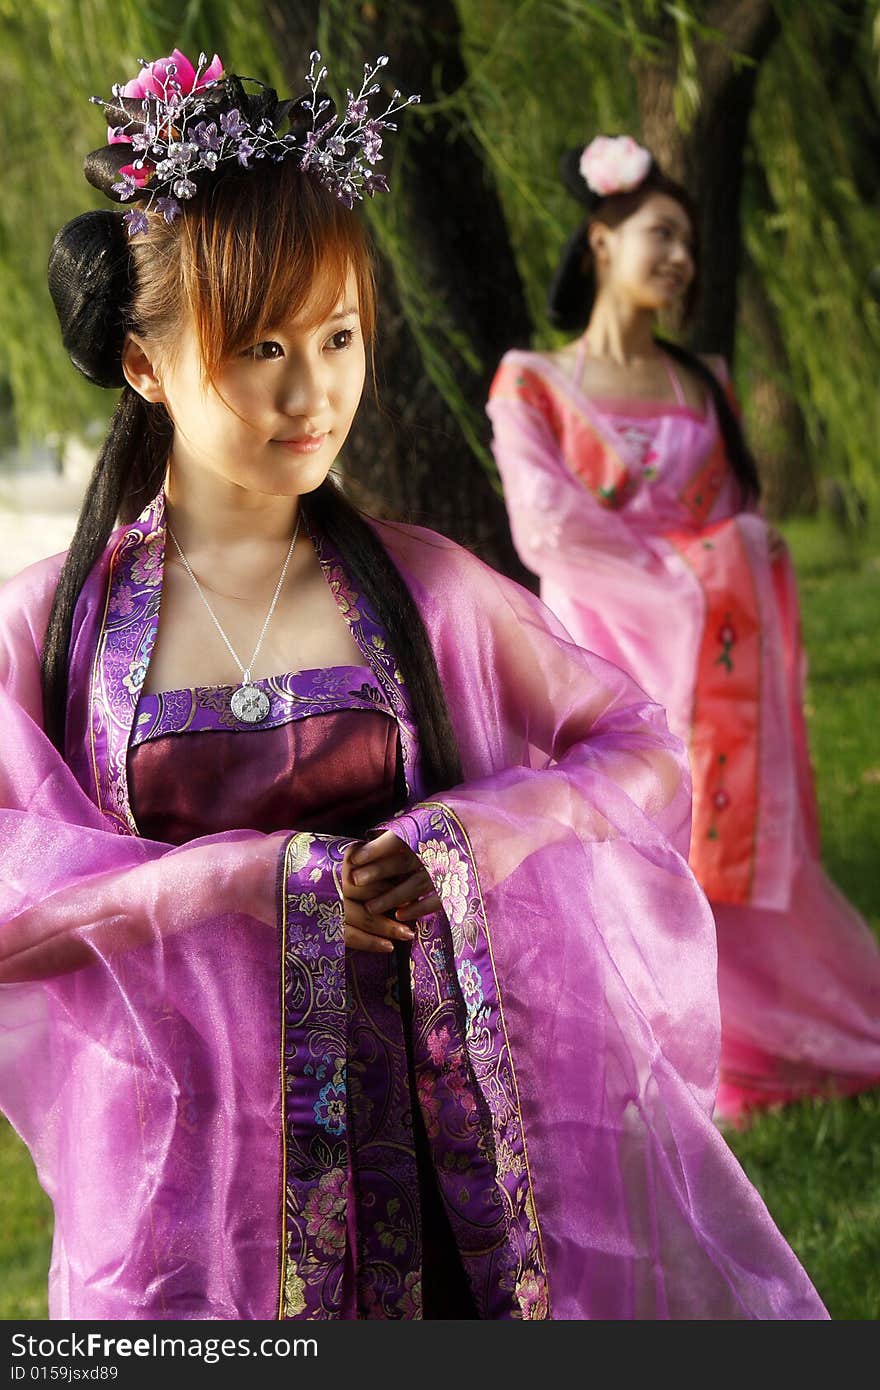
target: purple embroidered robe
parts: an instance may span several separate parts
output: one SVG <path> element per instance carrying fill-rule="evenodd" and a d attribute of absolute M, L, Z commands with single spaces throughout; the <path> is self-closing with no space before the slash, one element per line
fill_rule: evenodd
<path fill-rule="evenodd" d="M 132 724 L 157 629 L 165 536 L 162 498 L 114 536 L 83 590 L 72 635 L 66 759 L 60 758 L 40 730 L 39 651 L 60 560 L 32 566 L 0 594 L 0 713 L 6 738 L 0 765 L 0 1103 L 28 1145 L 57 1215 L 49 1293 L 54 1318 L 251 1318 L 420 1317 L 421 1257 L 417 1184 L 400 1012 L 379 958 L 346 964 L 339 868 L 347 840 L 296 825 L 271 834 L 235 829 L 172 846 L 139 835 L 127 783 Z M 463 784 L 425 800 L 414 721 L 393 652 L 336 558 L 316 544 L 329 585 L 399 727 L 406 801 L 387 822 L 429 870 L 445 910 L 421 924 L 409 960 L 414 1015 L 409 1028 L 419 1102 L 439 1188 L 481 1318 L 824 1318 L 822 1303 L 710 1120 L 719 1060 L 713 919 L 686 863 L 690 798 L 683 751 L 659 712 L 619 670 L 575 648 L 539 601 L 443 538 L 414 528 L 382 525 L 378 532 L 422 612 L 463 759 Z"/>

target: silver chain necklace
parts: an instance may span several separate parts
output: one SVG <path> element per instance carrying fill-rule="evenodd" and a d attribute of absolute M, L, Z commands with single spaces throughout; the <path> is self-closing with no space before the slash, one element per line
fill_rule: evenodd
<path fill-rule="evenodd" d="M 241 684 L 233 693 L 229 702 L 232 713 L 239 723 L 250 725 L 259 723 L 265 719 L 270 710 L 270 700 L 266 693 L 253 684 L 252 672 L 280 594 L 299 532 L 301 513 L 297 521 L 290 544 L 271 602 L 249 663 L 246 668 L 235 651 L 203 591 L 181 547 L 169 524 L 167 531 L 177 550 L 184 567 L 195 587 L 219 634 L 243 676 Z"/>

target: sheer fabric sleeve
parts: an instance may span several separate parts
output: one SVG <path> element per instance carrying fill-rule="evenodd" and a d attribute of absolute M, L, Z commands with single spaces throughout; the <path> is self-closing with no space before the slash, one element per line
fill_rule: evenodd
<path fill-rule="evenodd" d="M 418 985 L 437 953 L 452 963 L 459 1001 L 461 1055 L 466 1055 L 477 1114 L 486 1115 L 485 1150 L 493 1155 L 510 1213 L 510 1238 L 531 1262 L 521 1277 L 524 1315 L 573 1318 L 824 1317 L 820 1300 L 711 1121 L 719 1052 L 715 933 L 711 910 L 686 864 L 690 793 L 684 747 L 667 730 L 663 714 L 621 671 L 574 646 L 536 598 L 459 552 L 432 566 L 431 596 L 410 569 L 409 579 L 432 636 L 464 763 L 465 781 L 410 809 L 389 824 L 428 869 L 445 911 L 421 925 L 412 958 L 418 1016 Z M 449 1054 L 433 1035 L 429 1010 L 413 1042 L 426 1093 L 435 1097 L 449 1080 Z"/>
<path fill-rule="evenodd" d="M 660 576 L 662 564 L 649 538 L 637 533 L 619 508 L 600 504 L 596 494 L 613 487 L 614 464 L 593 437 L 575 459 L 566 457 L 555 391 L 537 370 L 524 365 L 515 358 L 503 360 L 494 379 L 487 408 L 493 429 L 492 449 L 503 485 L 514 542 L 524 564 L 538 574 L 554 576 L 559 570 L 607 568 L 619 574 L 632 567 L 643 577 L 646 571 Z"/>

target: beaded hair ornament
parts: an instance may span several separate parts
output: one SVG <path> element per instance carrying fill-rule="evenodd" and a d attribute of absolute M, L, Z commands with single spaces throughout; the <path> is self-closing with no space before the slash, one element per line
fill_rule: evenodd
<path fill-rule="evenodd" d="M 388 61 L 386 55 L 364 65 L 364 76 L 359 93 L 347 90 L 345 111 L 340 115 L 330 97 L 319 89 L 327 74 L 319 52 L 312 51 L 305 95 L 280 102 L 274 89 L 225 71 L 218 54 L 209 62 L 203 52 L 195 66 L 176 48 L 168 58 L 141 62 L 141 74 L 124 84 L 114 84 L 112 100 L 93 97 L 89 100 L 103 108 L 108 121 L 108 144 L 86 156 L 85 177 L 115 202 L 136 204 L 123 217 L 130 237 L 148 231 L 147 211 L 159 213 L 170 224 L 211 177 L 225 168 L 251 169 L 256 161 L 296 159 L 302 170 L 311 172 L 349 208 L 366 195 L 389 191 L 387 180 L 374 167 L 382 158 L 383 133 L 398 128 L 389 118 L 420 99 L 416 94 L 403 99 L 396 89 L 384 111 L 371 115 L 370 101 L 381 89 L 375 77 Z M 260 90 L 248 93 L 244 84 L 253 82 Z"/>

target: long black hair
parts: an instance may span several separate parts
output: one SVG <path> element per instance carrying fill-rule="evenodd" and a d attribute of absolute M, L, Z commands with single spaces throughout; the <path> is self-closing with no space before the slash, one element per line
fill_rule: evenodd
<path fill-rule="evenodd" d="M 133 290 L 133 266 L 120 213 L 103 210 L 83 213 L 63 226 L 53 240 L 49 255 L 48 283 L 61 328 L 63 343 L 77 369 L 95 385 L 122 390 L 86 490 L 73 537 L 57 584 L 43 646 L 41 667 L 45 730 L 60 752 L 64 750 L 69 650 L 73 613 L 84 582 L 102 552 L 117 521 L 132 521 L 162 485 L 174 429 L 164 407 L 149 404 L 127 384 L 122 368 L 122 347 L 127 329 L 132 326 L 129 313 Z"/>
<path fill-rule="evenodd" d="M 125 382 L 120 358 L 126 331 L 143 331 L 136 314 L 137 267 L 118 212 L 104 211 L 85 213 L 62 228 L 53 241 L 49 261 L 49 284 L 66 347 L 77 369 L 98 385 L 123 388 L 85 495 L 75 533 L 57 585 L 41 656 L 45 731 L 59 750 L 64 751 L 71 632 L 75 608 L 85 580 L 101 555 L 117 522 L 133 520 L 162 487 L 173 438 L 173 424 L 163 406 L 148 403 Z M 304 500 L 308 516 L 342 554 L 354 584 L 372 606 L 385 630 L 409 690 L 418 728 L 427 790 L 432 793 L 462 781 L 460 756 L 434 656 L 422 619 L 407 586 L 365 517 L 330 478 Z M 272 169 L 267 177 L 281 183 L 278 169 Z M 317 200 L 325 196 L 319 189 L 307 196 Z M 163 228 L 167 249 L 171 235 Z M 308 175 L 289 175 L 305 182 Z"/>
<path fill-rule="evenodd" d="M 760 498 L 761 486 L 756 463 L 737 415 L 732 407 L 727 393 L 712 370 L 702 358 L 688 348 L 664 338 L 655 337 L 656 344 L 670 357 L 683 366 L 699 379 L 711 396 L 727 456 L 741 489 L 744 502 Z"/>

